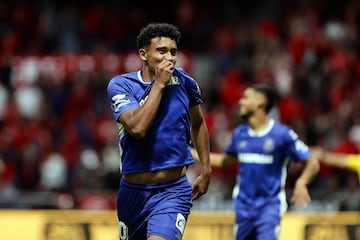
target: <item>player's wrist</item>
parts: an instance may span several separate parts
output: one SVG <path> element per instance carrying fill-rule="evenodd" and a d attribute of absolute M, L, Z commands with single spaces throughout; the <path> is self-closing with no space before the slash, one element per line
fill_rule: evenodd
<path fill-rule="evenodd" d="M 211 176 L 211 172 L 212 172 L 211 166 L 206 166 L 208 167 L 204 167 L 202 170 L 201 174 L 204 176 L 209 176 L 210 177 Z"/>
<path fill-rule="evenodd" d="M 162 90 L 165 89 L 168 83 L 169 82 L 165 82 L 160 80 L 155 79 L 154 84 L 154 86 L 152 87 L 158 88 Z"/>
<path fill-rule="evenodd" d="M 296 187 L 307 187 L 307 181 L 306 181 L 303 179 L 300 178 L 296 181 L 295 186 Z"/>

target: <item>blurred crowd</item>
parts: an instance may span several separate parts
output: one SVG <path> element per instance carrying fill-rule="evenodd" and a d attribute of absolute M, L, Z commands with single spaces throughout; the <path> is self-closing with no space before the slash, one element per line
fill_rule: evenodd
<path fill-rule="evenodd" d="M 33 73 L 30 67 L 25 73 L 32 76 L 30 81 L 18 81 L 14 58 L 31 56 L 63 56 L 71 54 L 108 54 L 123 55 L 135 50 L 135 37 L 142 26 L 152 21 L 165 21 L 173 23 L 179 27 L 183 35 L 180 50 L 192 56 L 186 69 L 200 84 L 205 102 L 204 110 L 209 129 L 212 151 L 222 151 L 228 142 L 234 127 L 237 123 L 238 101 L 245 87 L 255 82 L 264 82 L 275 86 L 279 93 L 279 103 L 272 113 L 274 117 L 294 128 L 303 140 L 310 145 L 319 145 L 337 152 L 360 153 L 360 3 L 356 1 L 334 1 L 330 4 L 325 1 L 252 1 L 192 1 L 188 0 L 166 1 L 110 1 L 14 1 L 6 0 L 0 2 L 0 154 L 3 163 L 0 167 L 0 207 L 18 207 L 13 199 L 19 199 L 22 193 L 57 193 L 53 207 L 66 208 L 113 208 L 119 179 L 119 160 L 117 131 L 109 106 L 106 93 L 107 82 L 113 75 L 121 73 L 124 69 L 114 69 L 78 67 L 60 78 L 41 72 Z M 314 190 L 334 192 L 344 191 L 349 195 L 341 194 L 344 199 L 350 195 L 353 202 L 349 203 L 342 199 L 339 208 L 346 210 L 360 209 L 359 184 L 357 177 L 348 171 L 335 169 L 322 165 L 320 173 L 313 185 Z M 214 178 L 208 199 L 231 200 L 231 189 L 236 171 L 235 166 L 225 171 L 214 170 Z M 290 166 L 288 185 L 289 190 L 297 175 L 299 166 Z M 43 207 L 37 198 L 33 196 L 34 202 Z"/>

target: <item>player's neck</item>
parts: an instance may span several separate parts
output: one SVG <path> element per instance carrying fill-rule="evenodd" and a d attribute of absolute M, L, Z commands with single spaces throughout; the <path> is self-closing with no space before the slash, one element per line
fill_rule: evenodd
<path fill-rule="evenodd" d="M 254 132 L 258 132 L 264 129 L 268 126 L 269 120 L 269 119 L 266 115 L 263 115 L 259 116 L 254 116 L 250 117 L 248 121 L 251 128 Z"/>
<path fill-rule="evenodd" d="M 145 65 L 141 71 L 142 77 L 145 82 L 150 82 L 154 79 L 154 75 Z"/>

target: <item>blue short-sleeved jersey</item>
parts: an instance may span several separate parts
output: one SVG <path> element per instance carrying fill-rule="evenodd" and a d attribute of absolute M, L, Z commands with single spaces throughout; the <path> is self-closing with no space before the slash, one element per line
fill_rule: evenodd
<path fill-rule="evenodd" d="M 238 183 L 234 189 L 235 207 L 235 211 L 241 211 L 244 209 L 248 210 L 257 208 L 271 202 L 283 206 L 279 208 L 283 213 L 286 209 L 286 201 L 284 187 L 287 175 L 288 165 L 289 159 L 295 161 L 302 161 L 309 157 L 311 152 L 307 145 L 299 139 L 296 133 L 290 128 L 270 118 L 268 127 L 261 132 L 255 133 L 248 124 L 240 125 L 235 130 L 231 142 L 224 152 L 230 155 L 235 155 L 240 163 L 239 168 Z"/>
<path fill-rule="evenodd" d="M 118 124 L 119 128 L 121 155 L 121 170 L 123 174 L 152 171 L 188 165 L 194 162 L 190 150 L 190 134 L 191 126 L 189 109 L 194 106 L 203 103 L 199 86 L 186 72 L 179 68 L 175 68 L 172 77 L 163 94 L 157 114 L 144 139 L 136 139 L 126 132 L 122 125 Z M 116 76 L 109 81 L 108 88 L 108 95 L 114 117 L 117 121 L 121 114 L 131 109 L 138 108 L 145 102 L 153 84 L 144 81 L 140 71 Z"/>
<path fill-rule="evenodd" d="M 235 130 L 231 142 L 225 150 L 227 154 L 236 156 L 239 162 L 239 172 L 237 182 L 233 192 L 234 203 L 234 207 L 236 215 L 236 239 L 241 240 L 248 239 L 249 235 L 257 239 L 264 239 L 273 240 L 278 239 L 280 228 L 280 221 L 287 208 L 286 196 L 284 188 L 286 180 L 289 160 L 298 161 L 303 161 L 309 157 L 311 153 L 307 145 L 299 139 L 296 133 L 290 127 L 280 124 L 271 118 L 268 125 L 264 130 L 255 133 L 248 124 L 240 125 Z"/>

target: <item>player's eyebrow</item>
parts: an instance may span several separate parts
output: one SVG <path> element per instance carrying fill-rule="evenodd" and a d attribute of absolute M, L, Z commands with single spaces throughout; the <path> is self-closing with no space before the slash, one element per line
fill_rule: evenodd
<path fill-rule="evenodd" d="M 170 51 L 177 51 L 177 48 L 173 48 L 169 49 L 166 47 L 157 47 L 156 50 L 165 51 L 169 50 Z"/>

